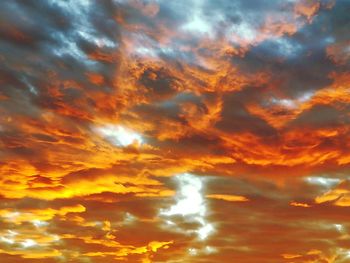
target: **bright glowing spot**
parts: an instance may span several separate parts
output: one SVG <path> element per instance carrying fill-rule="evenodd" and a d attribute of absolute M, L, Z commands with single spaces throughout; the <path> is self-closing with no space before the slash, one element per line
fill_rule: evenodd
<path fill-rule="evenodd" d="M 116 48 L 118 45 L 118 43 L 116 43 L 104 37 L 94 37 L 92 33 L 91 35 L 91 32 L 84 31 L 85 29 L 81 30 L 79 30 L 77 31 L 78 35 L 79 35 L 87 41 L 93 43 L 99 47 L 101 48 L 103 47 L 112 48 Z"/>
<path fill-rule="evenodd" d="M 193 248 L 189 248 L 188 250 L 189 254 L 193 256 L 197 255 L 197 249 Z"/>
<path fill-rule="evenodd" d="M 0 237 L 0 241 L 6 243 L 10 244 L 14 244 L 15 242 L 13 239 L 5 237 Z"/>
<path fill-rule="evenodd" d="M 336 185 L 339 184 L 341 180 L 337 178 L 333 178 L 319 177 L 307 177 L 306 180 L 308 183 L 313 184 L 320 185 L 328 187 L 331 187 Z"/>
<path fill-rule="evenodd" d="M 4 217 L 13 219 L 14 218 L 18 217 L 20 214 L 19 212 L 11 212 L 6 215 Z"/>
<path fill-rule="evenodd" d="M 43 227 L 48 225 L 48 223 L 44 221 L 38 220 L 33 220 L 32 223 L 34 226 L 39 227 Z"/>
<path fill-rule="evenodd" d="M 290 99 L 280 99 L 272 98 L 271 101 L 273 104 L 277 104 L 291 109 L 296 107 L 296 105 L 294 101 Z"/>
<path fill-rule="evenodd" d="M 191 21 L 183 26 L 183 29 L 186 30 L 200 33 L 202 34 L 211 32 L 211 28 L 209 24 L 199 15 L 195 15 Z"/>
<path fill-rule="evenodd" d="M 10 230 L 6 231 L 8 232 L 10 236 L 14 236 L 18 235 L 18 233 L 14 231 Z"/>
<path fill-rule="evenodd" d="M 228 32 L 228 36 L 229 38 L 232 37 L 232 41 L 235 42 L 239 43 L 243 41 L 244 43 L 248 44 L 252 44 L 255 40 L 257 37 L 257 33 L 255 29 L 250 25 L 246 23 L 241 23 L 238 25 L 236 25 L 231 28 Z"/>
<path fill-rule="evenodd" d="M 137 218 L 133 215 L 127 212 L 125 215 L 124 219 L 124 223 L 127 224 L 129 224 L 135 222 Z"/>
<path fill-rule="evenodd" d="M 16 232 L 11 230 L 7 230 L 7 234 L 4 235 L 0 237 L 0 242 L 3 242 L 9 244 L 14 244 L 15 242 L 16 241 L 12 238 L 19 234 Z"/>
<path fill-rule="evenodd" d="M 36 244 L 37 246 L 37 242 L 33 241 L 35 240 L 29 239 L 24 240 L 26 241 L 21 242 L 22 246 L 26 248 L 35 246 Z"/>
<path fill-rule="evenodd" d="M 157 55 L 157 54 L 154 49 L 149 48 L 145 47 L 139 47 L 137 48 L 136 48 L 135 52 L 141 55 L 146 56 L 156 57 Z"/>
<path fill-rule="evenodd" d="M 169 217 L 176 215 L 180 215 L 188 222 L 194 222 L 199 224 L 199 228 L 193 231 L 197 234 L 199 239 L 204 240 L 214 231 L 213 225 L 207 222 L 205 217 L 206 215 L 206 209 L 207 211 L 205 200 L 202 192 L 203 186 L 202 179 L 191 174 L 185 173 L 179 175 L 175 177 L 178 183 L 179 188 L 175 197 L 176 203 L 166 210 L 161 210 L 160 213 L 161 215 Z M 166 220 L 167 225 L 174 227 L 175 223 L 170 220 Z M 184 232 L 190 232 L 185 230 L 184 230 Z"/>
<path fill-rule="evenodd" d="M 113 144 L 124 147 L 132 144 L 135 142 L 139 143 L 137 144 L 142 144 L 143 142 L 142 136 L 128 129 L 121 126 L 115 125 L 106 125 L 106 126 L 98 128 L 97 129 L 98 133 L 99 133 Z"/>
<path fill-rule="evenodd" d="M 334 224 L 334 226 L 337 230 L 337 231 L 341 232 L 343 230 L 343 226 L 340 224 Z"/>
<path fill-rule="evenodd" d="M 175 223 L 170 220 L 166 220 L 166 223 L 169 225 L 175 225 Z"/>
<path fill-rule="evenodd" d="M 180 192 L 178 193 L 177 202 L 175 205 L 171 206 L 168 211 L 163 211 L 162 214 L 169 216 L 173 215 L 177 215 L 179 214 L 183 216 L 193 215 L 197 215 L 204 216 L 206 208 L 205 207 L 204 202 L 201 191 L 202 187 L 202 183 L 200 179 L 190 174 L 186 174 L 178 175 L 177 179 L 179 183 L 180 187 Z"/>
<path fill-rule="evenodd" d="M 191 31 L 192 32 L 202 34 L 206 34 L 204 33 L 211 35 L 211 28 L 212 26 L 208 23 L 208 19 L 203 15 L 202 8 L 202 1 L 195 0 L 191 2 L 193 3 L 192 4 L 191 11 L 192 9 L 191 19 L 185 24 L 182 27 L 183 30 Z"/>
<path fill-rule="evenodd" d="M 305 93 L 301 96 L 298 98 L 298 101 L 302 103 L 309 101 L 313 96 L 315 94 L 311 92 L 307 92 Z"/>
<path fill-rule="evenodd" d="M 56 240 L 56 242 L 60 240 L 60 237 L 57 235 L 51 235 L 51 237 L 52 237 L 55 242 Z"/>
<path fill-rule="evenodd" d="M 206 246 L 205 249 L 205 253 L 208 254 L 212 254 L 217 252 L 217 249 L 213 247 L 209 246 Z"/>
<path fill-rule="evenodd" d="M 207 224 L 205 225 L 198 230 L 197 231 L 198 234 L 200 239 L 202 240 L 206 239 L 209 235 L 209 234 L 213 232 L 214 230 L 213 226 L 211 224 Z"/>

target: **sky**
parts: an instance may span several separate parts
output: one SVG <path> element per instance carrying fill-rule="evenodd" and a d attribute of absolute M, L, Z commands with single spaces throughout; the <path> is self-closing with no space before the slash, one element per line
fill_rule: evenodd
<path fill-rule="evenodd" d="M 52 0 L 2 0 L 0 4 L 0 263 L 108 263 L 121 262 L 144 263 L 346 263 L 350 261 L 350 0 Z"/>

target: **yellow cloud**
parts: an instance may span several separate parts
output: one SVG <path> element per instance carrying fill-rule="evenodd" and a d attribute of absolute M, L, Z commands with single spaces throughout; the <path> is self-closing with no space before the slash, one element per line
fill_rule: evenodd
<path fill-rule="evenodd" d="M 206 195 L 207 198 L 209 198 L 221 200 L 232 202 L 244 202 L 249 201 L 249 199 L 243 196 L 235 195 L 217 194 L 209 194 L 211 195 Z"/>

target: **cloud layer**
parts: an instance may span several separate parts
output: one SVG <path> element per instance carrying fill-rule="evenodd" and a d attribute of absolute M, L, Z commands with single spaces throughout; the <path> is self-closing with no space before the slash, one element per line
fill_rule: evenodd
<path fill-rule="evenodd" d="M 346 0 L 299 0 L 277 1 L 180 0 L 176 1 L 150 0 L 44 0 L 13 0 L 0 2 L 0 261 L 4 263 L 15 262 L 142 262 L 243 262 L 325 262 L 344 263 L 350 260 L 348 209 L 350 205 L 349 171 L 350 163 L 350 89 L 350 17 L 350 2 Z"/>

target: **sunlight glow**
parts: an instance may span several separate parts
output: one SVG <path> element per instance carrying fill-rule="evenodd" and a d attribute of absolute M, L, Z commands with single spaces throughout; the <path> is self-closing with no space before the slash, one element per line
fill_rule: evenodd
<path fill-rule="evenodd" d="M 209 24 L 200 16 L 199 15 L 195 15 L 193 19 L 188 23 L 183 26 L 183 29 L 186 30 L 194 32 L 197 32 L 202 34 L 207 33 L 211 34 L 211 28 Z"/>
<path fill-rule="evenodd" d="M 337 178 L 318 177 L 317 177 L 308 177 L 307 176 L 306 181 L 311 184 L 319 185 L 327 187 L 331 187 L 337 185 L 341 180 Z"/>
<path fill-rule="evenodd" d="M 6 243 L 10 244 L 14 244 L 16 242 L 12 239 L 7 237 L 0 237 L 0 241 Z"/>
<path fill-rule="evenodd" d="M 171 206 L 169 210 L 161 212 L 163 214 L 169 216 L 181 214 L 182 216 L 195 215 L 204 216 L 206 208 L 205 207 L 204 202 L 201 191 L 202 187 L 202 183 L 200 179 L 188 173 L 177 176 L 177 179 L 179 183 L 180 188 L 177 199 L 177 203 L 175 205 Z"/>
<path fill-rule="evenodd" d="M 334 224 L 334 227 L 338 230 L 336 231 L 342 232 L 343 230 L 343 225 L 341 224 Z"/>
<path fill-rule="evenodd" d="M 175 177 L 178 183 L 179 187 L 177 193 L 175 197 L 176 203 L 166 210 L 161 210 L 160 214 L 164 216 L 170 217 L 180 215 L 188 222 L 194 222 L 199 224 L 200 226 L 194 231 L 197 235 L 200 240 L 205 240 L 214 230 L 214 226 L 206 221 L 206 215 L 207 209 L 204 197 L 202 192 L 203 188 L 203 183 L 201 178 L 194 175 L 187 173 L 178 175 Z M 170 220 L 166 220 L 167 225 L 173 227 L 176 223 Z"/>
<path fill-rule="evenodd" d="M 43 227 L 48 225 L 49 224 L 45 221 L 39 220 L 33 220 L 32 223 L 34 226 L 39 227 Z"/>
<path fill-rule="evenodd" d="M 197 249 L 193 248 L 189 248 L 188 250 L 189 254 L 193 256 L 197 255 Z"/>
<path fill-rule="evenodd" d="M 198 234 L 200 239 L 204 240 L 205 239 L 209 236 L 209 234 L 213 232 L 214 229 L 212 225 L 210 224 L 206 224 L 197 231 Z"/>
<path fill-rule="evenodd" d="M 26 239 L 25 241 L 21 242 L 22 246 L 26 248 L 35 246 L 36 244 L 37 246 L 37 242 L 31 239 Z"/>
<path fill-rule="evenodd" d="M 118 146 L 122 146 L 125 147 L 130 145 L 137 141 L 138 145 L 143 143 L 143 140 L 141 136 L 133 131 L 121 126 L 115 125 L 108 125 L 101 127 L 97 128 L 97 132 L 99 133 L 109 141 L 114 144 Z"/>

